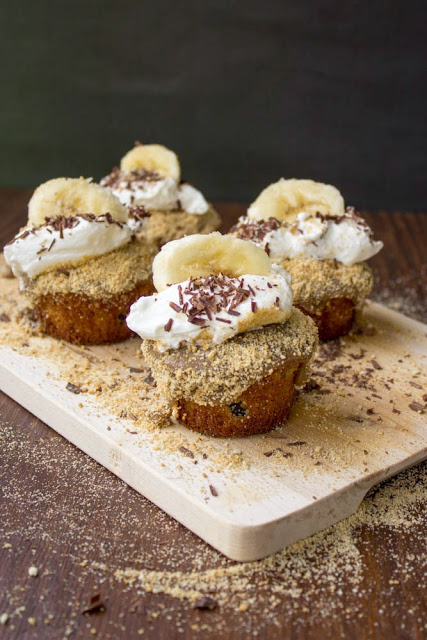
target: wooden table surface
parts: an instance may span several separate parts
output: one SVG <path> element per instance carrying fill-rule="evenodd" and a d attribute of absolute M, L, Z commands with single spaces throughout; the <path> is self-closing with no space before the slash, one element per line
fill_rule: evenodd
<path fill-rule="evenodd" d="M 298 596 L 279 595 L 272 614 L 265 606 L 266 584 L 254 585 L 263 592 L 263 606 L 246 611 L 196 609 L 189 603 L 164 594 L 145 593 L 114 578 L 114 570 L 128 566 L 158 570 L 192 571 L 234 565 L 204 543 L 0 392 L 0 484 L 2 492 L 0 511 L 0 616 L 7 613 L 8 619 L 0 628 L 0 638 L 159 638 L 234 638 L 334 639 L 361 640 L 368 638 L 407 639 L 427 637 L 425 560 L 426 548 L 422 535 L 409 535 L 406 528 L 362 530 L 359 550 L 365 588 L 355 588 L 350 580 L 321 602 L 315 595 L 309 607 L 298 607 Z M 378 212 L 366 215 L 378 238 L 384 241 L 386 249 L 371 261 L 378 279 L 373 297 L 427 323 L 425 250 L 427 245 L 426 214 Z M 25 221 L 29 191 L 4 189 L 0 193 L 0 246 L 8 241 Z M 219 202 L 218 209 L 223 217 L 225 231 L 244 210 L 243 205 Z M 88 616 L 82 614 L 91 596 L 101 594 L 106 609 Z M 295 577 L 295 589 L 305 588 L 304 577 Z M 419 483 L 425 477 L 426 465 L 418 465 Z M 37 577 L 28 576 L 29 566 L 36 566 L 40 572 Z M 410 568 L 401 560 L 411 551 Z"/>

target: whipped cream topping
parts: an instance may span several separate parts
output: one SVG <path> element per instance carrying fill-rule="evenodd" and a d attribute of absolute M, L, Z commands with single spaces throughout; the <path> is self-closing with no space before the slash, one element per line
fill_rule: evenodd
<path fill-rule="evenodd" d="M 143 170 L 127 171 L 121 171 L 117 169 L 101 180 L 101 185 L 110 189 L 123 205 L 128 207 L 143 206 L 150 210 L 168 211 L 177 210 L 183 210 L 194 215 L 203 215 L 208 211 L 209 205 L 200 191 L 188 183 L 179 184 L 173 177 L 162 177 L 155 173 Z"/>
<path fill-rule="evenodd" d="M 372 239 L 372 231 L 364 221 L 349 208 L 344 215 L 338 217 L 326 216 L 319 214 L 314 215 L 306 212 L 299 213 L 293 222 L 279 221 L 273 218 L 265 221 L 254 221 L 244 217 L 240 218 L 238 223 L 231 231 L 234 235 L 252 241 L 265 249 L 273 262 L 280 262 L 286 259 L 299 258 L 310 258 L 318 260 L 334 259 L 345 265 L 352 265 L 367 260 L 379 252 L 383 248 L 383 243 Z"/>
<path fill-rule="evenodd" d="M 198 279 L 193 278 L 181 283 L 171 285 L 161 292 L 150 296 L 142 297 L 132 305 L 127 320 L 128 327 L 143 339 L 157 341 L 159 352 L 172 348 L 178 348 L 182 342 L 190 342 L 204 339 L 208 339 L 217 344 L 221 343 L 237 334 L 245 331 L 258 329 L 264 325 L 286 321 L 291 312 L 293 298 L 290 275 L 279 266 L 274 265 L 270 276 L 250 275 L 234 278 L 220 274 Z"/>
<path fill-rule="evenodd" d="M 128 225 L 116 221 L 108 214 L 97 216 L 89 214 L 84 214 L 71 217 L 64 217 L 48 218 L 46 223 L 40 226 L 27 228 L 20 232 L 4 249 L 5 260 L 17 277 L 27 276 L 32 277 L 36 276 L 43 272 L 64 264 L 77 263 L 83 259 L 97 256 L 107 253 L 124 245 L 131 240 L 132 232 Z"/>

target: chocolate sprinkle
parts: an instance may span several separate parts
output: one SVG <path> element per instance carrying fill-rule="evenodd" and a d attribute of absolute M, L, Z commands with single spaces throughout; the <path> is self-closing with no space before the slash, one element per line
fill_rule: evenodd
<path fill-rule="evenodd" d="M 281 222 L 275 218 L 271 217 L 266 220 L 250 222 L 245 219 L 239 222 L 230 229 L 229 233 L 239 238 L 252 241 L 256 243 L 262 243 L 266 235 L 272 231 L 279 229 L 281 226 Z"/>
<path fill-rule="evenodd" d="M 102 601 L 101 599 L 101 595 L 100 594 L 96 594 L 90 598 L 90 604 L 87 608 L 82 611 L 82 614 L 90 615 L 96 612 L 103 611 L 105 610 L 105 606 Z"/>
<path fill-rule="evenodd" d="M 425 406 L 418 402 L 414 401 L 409 404 L 409 408 L 414 411 L 423 413 L 424 412 Z"/>
<path fill-rule="evenodd" d="M 217 497 L 218 495 L 218 493 L 216 489 L 213 485 L 209 485 L 210 493 L 211 491 L 212 496 Z"/>
<path fill-rule="evenodd" d="M 194 458 L 194 453 L 184 446 L 183 445 L 179 447 L 179 451 L 185 456 L 190 458 Z"/>
<path fill-rule="evenodd" d="M 74 384 L 70 382 L 68 382 L 66 386 L 66 389 L 71 392 L 75 394 L 79 394 L 82 392 L 81 388 Z"/>
<path fill-rule="evenodd" d="M 209 596 L 203 596 L 199 598 L 194 602 L 193 608 L 198 609 L 202 609 L 213 610 L 217 608 L 218 604 L 216 600 Z"/>
<path fill-rule="evenodd" d="M 169 319 L 165 325 L 164 324 L 164 329 L 167 333 L 168 332 L 171 330 L 173 324 L 173 320 L 174 319 L 170 318 Z"/>

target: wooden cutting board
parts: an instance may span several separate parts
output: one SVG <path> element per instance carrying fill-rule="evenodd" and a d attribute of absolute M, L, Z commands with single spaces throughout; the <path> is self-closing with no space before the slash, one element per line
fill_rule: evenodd
<path fill-rule="evenodd" d="M 0 387 L 5 393 L 218 550 L 234 560 L 247 561 L 261 558 L 312 534 L 354 513 L 368 490 L 378 482 L 427 457 L 426 399 L 427 326 L 374 303 L 368 305 L 358 334 L 321 347 L 310 384 L 302 391 L 287 423 L 269 434 L 242 439 L 212 439 L 193 433 L 165 419 L 165 405 L 156 394 L 155 382 L 141 360 L 138 338 L 109 347 L 80 348 L 37 335 L 15 320 L 21 313 L 15 282 L 9 281 L 0 298 Z M 138 410 L 145 407 L 146 411 L 147 423 Z"/>

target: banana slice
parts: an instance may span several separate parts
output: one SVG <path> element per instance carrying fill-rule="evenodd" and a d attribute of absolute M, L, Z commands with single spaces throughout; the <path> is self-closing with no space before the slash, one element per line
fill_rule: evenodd
<path fill-rule="evenodd" d="M 208 235 L 196 234 L 172 241 L 164 245 L 153 261 L 153 279 L 154 285 L 159 292 L 165 289 L 168 284 L 175 284 L 186 280 L 193 276 L 199 276 L 206 277 L 212 274 L 222 273 L 231 277 L 239 277 L 246 274 L 259 275 L 267 275 L 271 273 L 272 267 L 270 260 L 264 250 L 250 242 L 230 236 L 225 236 L 216 231 Z"/>
<path fill-rule="evenodd" d="M 345 206 L 343 198 L 340 193 L 334 186 L 306 179 L 282 179 L 270 185 L 262 191 L 258 197 L 250 206 L 247 213 L 249 218 L 257 220 L 266 219 L 273 217 L 279 220 L 292 221 L 298 213 L 303 212 L 313 213 L 319 212 L 324 215 L 339 216 L 343 215 Z"/>
<path fill-rule="evenodd" d="M 46 217 L 64 216 L 68 217 L 86 213 L 97 215 L 109 213 L 117 221 L 126 223 L 128 216 L 128 211 L 110 191 L 91 181 L 91 179 L 56 178 L 45 182 L 36 189 L 28 205 L 28 224 L 34 226 L 44 223 Z"/>
<path fill-rule="evenodd" d="M 124 171 L 130 171 L 138 169 L 143 169 L 157 173 L 163 177 L 172 177 L 175 181 L 179 183 L 181 178 L 181 171 L 179 161 L 177 155 L 172 151 L 162 145 L 154 144 L 137 145 L 126 154 L 121 160 L 120 168 Z"/>

